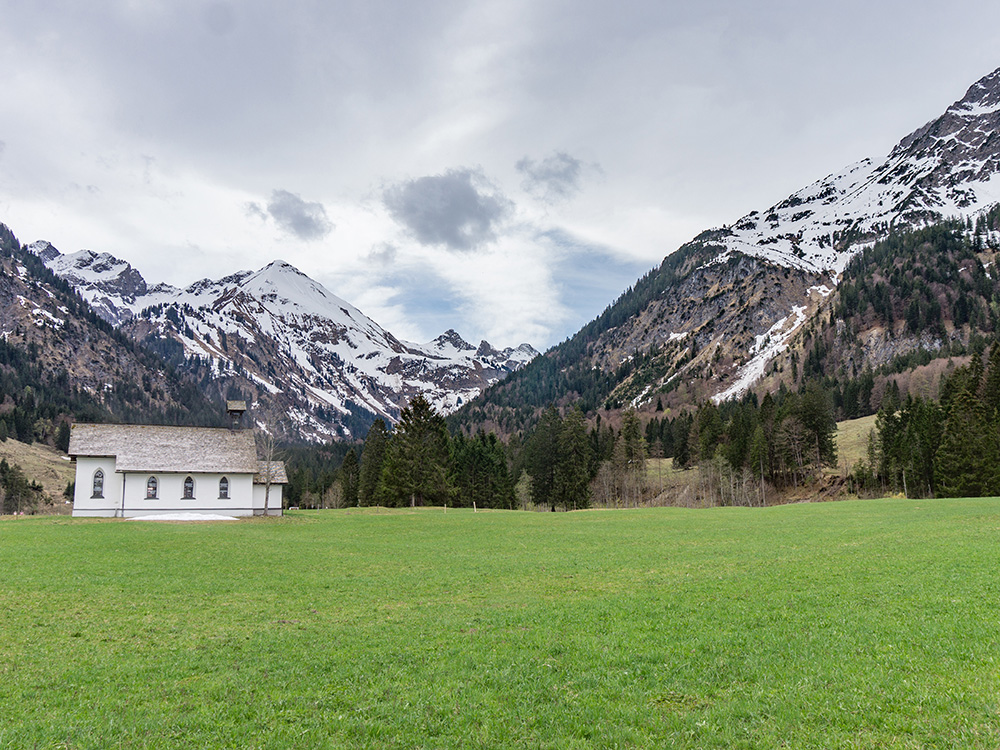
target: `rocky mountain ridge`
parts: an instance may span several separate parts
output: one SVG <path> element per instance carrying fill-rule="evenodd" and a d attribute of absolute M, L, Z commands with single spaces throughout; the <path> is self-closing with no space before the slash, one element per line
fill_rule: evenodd
<path fill-rule="evenodd" d="M 878 162 L 867 158 L 800 190 L 763 212 L 753 211 L 733 225 L 710 233 L 709 240 L 722 246 L 719 261 L 734 252 L 758 257 L 781 265 L 814 272 L 840 274 L 853 255 L 893 229 L 921 226 L 948 218 L 974 216 L 1000 201 L 1000 68 L 971 86 L 964 97 L 947 108 L 944 114 L 903 138 L 888 156 Z"/>
<path fill-rule="evenodd" d="M 713 365 L 703 369 L 710 377 L 704 388 L 717 401 L 743 396 L 763 375 L 769 363 L 787 349 L 798 329 L 826 303 L 851 258 L 892 233 L 926 226 L 949 219 L 980 220 L 1000 201 L 1000 68 L 978 81 L 940 116 L 903 138 L 883 161 L 865 159 L 798 191 L 764 212 L 752 212 L 730 227 L 707 232 L 690 243 L 716 252 L 700 271 L 747 255 L 796 273 L 805 291 L 802 298 L 775 305 L 774 297 L 761 299 L 764 304 L 747 304 L 739 326 L 753 333 L 753 342 L 743 342 L 728 329 L 701 338 L 712 350 Z M 911 343 L 914 348 L 921 346 L 919 336 Z M 883 363 L 874 359 L 867 364 L 877 367 Z M 995 234 L 986 242 L 997 242 Z"/>
<path fill-rule="evenodd" d="M 57 423 L 66 419 L 137 421 L 221 426 L 225 422 L 218 405 L 210 403 L 192 382 L 179 376 L 154 353 L 143 348 L 104 321 L 63 282 L 29 254 L 22 252 L 15 236 L 0 223 L 0 377 L 3 381 L 0 416 L 22 441 L 50 440 Z"/>
<path fill-rule="evenodd" d="M 249 396 L 261 421 L 279 425 L 283 434 L 321 440 L 337 437 L 353 437 L 377 416 L 393 421 L 411 397 L 420 392 L 439 410 L 446 413 L 475 397 L 482 389 L 524 366 L 538 353 L 528 344 L 500 351 L 485 341 L 474 347 L 451 329 L 426 345 L 401 340 L 285 261 L 275 261 L 256 272 L 242 271 L 218 280 L 204 279 L 182 289 L 162 284 L 150 286 L 133 266 L 107 253 L 84 251 L 65 255 L 41 240 L 28 246 L 51 270 L 71 284 L 102 317 L 138 341 L 154 349 L 175 365 L 194 369 L 207 389 L 221 396 L 232 387 Z"/>

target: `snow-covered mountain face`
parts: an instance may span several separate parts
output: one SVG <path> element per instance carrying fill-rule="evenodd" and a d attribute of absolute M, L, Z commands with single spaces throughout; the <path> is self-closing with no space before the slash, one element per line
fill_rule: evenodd
<path fill-rule="evenodd" d="M 883 161 L 863 160 L 808 186 L 764 212 L 753 212 L 711 238 L 731 252 L 740 252 L 782 265 L 809 271 L 839 274 L 857 251 L 886 234 L 891 227 L 919 226 L 946 218 L 974 216 L 1000 200 L 1000 68 L 973 85 L 962 99 L 950 106 L 942 116 L 906 136 Z"/>
<path fill-rule="evenodd" d="M 28 246 L 28 250 L 39 256 L 51 270 L 69 282 L 91 305 L 102 317 L 117 326 L 131 319 L 136 300 L 147 293 L 147 285 L 141 274 L 128 263 L 106 253 L 95 253 L 86 249 L 66 256 L 62 254 L 47 241 L 38 241 Z"/>
<path fill-rule="evenodd" d="M 1000 68 L 971 86 L 965 96 L 947 109 L 944 114 L 902 139 L 887 157 L 880 161 L 865 159 L 804 188 L 763 212 L 753 211 L 731 226 L 707 231 L 688 244 L 714 252 L 702 270 L 747 256 L 800 273 L 808 290 L 801 300 L 783 300 L 784 309 L 771 300 L 767 309 L 749 311 L 740 331 L 752 330 L 756 338 L 751 346 L 729 352 L 734 361 L 744 363 L 710 389 L 716 401 L 740 397 L 758 381 L 768 363 L 787 348 L 787 344 L 825 299 L 852 257 L 894 229 L 915 228 L 950 218 L 977 219 L 1000 200 Z M 717 330 L 718 346 L 728 350 L 738 338 Z M 695 333 L 687 328 L 670 331 L 673 337 Z M 828 289 L 818 297 L 812 289 Z"/>
<path fill-rule="evenodd" d="M 403 341 L 288 263 L 276 261 L 256 272 L 240 272 L 219 280 L 201 280 L 182 290 L 168 285 L 149 286 L 135 268 L 113 256 L 85 251 L 64 256 L 47 242 L 37 242 L 29 247 L 49 268 L 72 284 L 102 317 L 181 364 L 197 369 L 201 380 L 215 381 L 219 390 L 232 384 L 255 393 L 257 418 L 269 424 L 279 423 L 284 434 L 312 438 L 353 437 L 366 412 L 393 421 L 412 397 L 420 392 L 442 413 L 450 412 L 501 378 L 522 367 L 539 353 L 527 344 L 499 351 L 484 341 L 477 349 L 451 330 L 425 345 Z"/>

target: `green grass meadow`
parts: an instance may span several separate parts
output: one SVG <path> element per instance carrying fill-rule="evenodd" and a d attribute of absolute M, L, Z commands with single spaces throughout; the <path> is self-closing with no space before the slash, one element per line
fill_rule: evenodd
<path fill-rule="evenodd" d="M 578 513 L 323 511 L 236 522 L 179 524 L 54 517 L 0 520 L 0 748 L 895 748 L 997 748 L 1000 742 L 1000 500 L 859 501 L 749 509 L 587 511 Z"/>

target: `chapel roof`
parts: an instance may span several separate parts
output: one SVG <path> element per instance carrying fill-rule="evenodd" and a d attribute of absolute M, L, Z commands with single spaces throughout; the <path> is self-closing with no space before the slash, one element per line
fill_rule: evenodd
<path fill-rule="evenodd" d="M 94 457 L 115 456 L 117 471 L 149 472 L 256 473 L 259 469 L 253 432 L 247 430 L 149 425 L 95 424 L 74 424 L 71 429 L 69 455 L 75 457 Z"/>
<path fill-rule="evenodd" d="M 267 461 L 259 460 L 258 467 L 254 479 L 254 484 L 266 484 L 269 472 L 270 480 L 272 484 L 287 484 L 288 482 L 284 461 Z"/>

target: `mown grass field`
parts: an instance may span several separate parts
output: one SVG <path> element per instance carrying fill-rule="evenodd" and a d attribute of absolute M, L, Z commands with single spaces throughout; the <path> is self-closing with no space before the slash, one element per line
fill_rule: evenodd
<path fill-rule="evenodd" d="M 324 511 L 240 522 L 173 524 L 57 517 L 0 521 L 0 748 L 776 748 L 995 748 L 1000 746 L 1000 499 L 859 501 L 751 509 L 590 511 L 577 513 Z"/>

